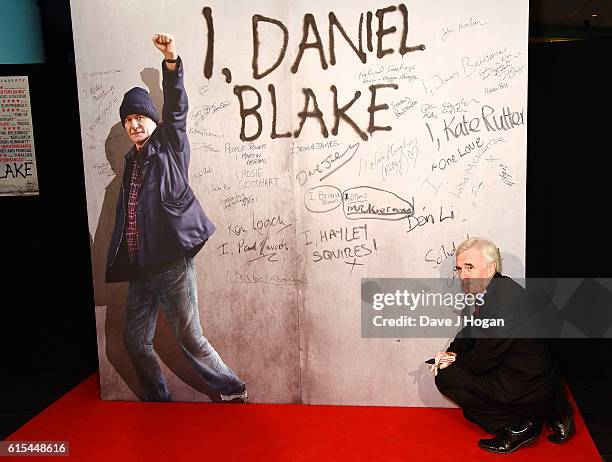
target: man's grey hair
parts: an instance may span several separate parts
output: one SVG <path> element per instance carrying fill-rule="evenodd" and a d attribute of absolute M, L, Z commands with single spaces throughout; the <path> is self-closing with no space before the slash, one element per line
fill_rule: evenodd
<path fill-rule="evenodd" d="M 496 272 L 502 273 L 502 262 L 499 250 L 493 242 L 489 240 L 477 237 L 470 238 L 462 242 L 456 249 L 456 255 L 460 254 L 469 248 L 476 247 L 480 250 L 481 254 L 489 264 L 493 262 Z"/>

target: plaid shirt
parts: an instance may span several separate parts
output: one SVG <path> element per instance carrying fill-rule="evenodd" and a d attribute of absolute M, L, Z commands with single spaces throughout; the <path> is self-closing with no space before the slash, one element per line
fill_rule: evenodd
<path fill-rule="evenodd" d="M 127 230 L 126 234 L 128 249 L 128 255 L 131 262 L 135 262 L 138 258 L 139 244 L 139 236 L 137 223 L 138 201 L 139 196 L 142 185 L 142 175 L 140 161 L 138 152 L 137 152 L 134 161 L 129 190 L 127 213 Z"/>

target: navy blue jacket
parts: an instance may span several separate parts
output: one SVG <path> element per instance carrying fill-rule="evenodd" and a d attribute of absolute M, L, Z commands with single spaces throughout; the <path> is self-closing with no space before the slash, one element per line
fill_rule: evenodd
<path fill-rule="evenodd" d="M 139 234 L 138 268 L 143 269 L 154 267 L 184 255 L 194 255 L 214 232 L 215 227 L 205 214 L 188 183 L 188 172 L 190 157 L 190 147 L 186 132 L 188 101 L 183 82 L 183 66 L 179 57 L 176 69 L 170 72 L 162 63 L 164 101 L 162 114 L 163 118 L 141 150 L 143 182 L 138 202 L 137 222 Z M 107 259 L 106 282 L 117 282 L 129 280 L 134 277 L 134 267 L 127 262 L 126 223 L 127 198 L 136 151 L 135 146 L 126 154 L 122 188 L 117 202 L 115 224 Z"/>

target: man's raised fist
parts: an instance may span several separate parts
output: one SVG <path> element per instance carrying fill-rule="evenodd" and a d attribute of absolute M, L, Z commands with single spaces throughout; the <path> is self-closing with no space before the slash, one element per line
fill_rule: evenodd
<path fill-rule="evenodd" d="M 161 51 L 166 59 L 176 59 L 177 57 L 175 42 L 174 36 L 172 34 L 162 33 L 154 34 L 152 39 L 155 47 Z"/>

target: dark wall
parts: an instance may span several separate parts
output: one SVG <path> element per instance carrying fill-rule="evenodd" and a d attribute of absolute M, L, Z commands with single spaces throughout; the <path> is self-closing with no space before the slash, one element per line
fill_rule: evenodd
<path fill-rule="evenodd" d="M 47 15 L 43 17 L 47 63 L 34 65 L 0 65 L 0 75 L 28 75 L 29 81 L 40 196 L 36 197 L 0 197 L 0 213 L 2 228 L 0 263 L 1 281 L 0 314 L 0 438 L 9 434 L 97 369 L 96 339 L 89 251 L 89 243 L 75 71 L 73 60 L 68 1 L 54 12 L 65 16 L 53 28 Z"/>
<path fill-rule="evenodd" d="M 609 137 L 612 129 L 609 123 L 609 108 L 612 103 L 612 88 L 605 58 L 612 49 L 612 39 L 595 39 L 581 41 L 531 45 L 529 50 L 528 153 L 528 226 L 527 267 L 532 276 L 612 276 L 612 251 L 607 243 L 611 234 L 606 224 L 611 189 L 610 174 L 611 161 Z"/>
<path fill-rule="evenodd" d="M 612 49 L 612 38 L 569 42 L 533 44 L 529 49 L 527 232 L 527 275 L 531 277 L 612 277 L 612 249 L 609 244 L 611 234 L 607 219 L 610 213 L 612 152 L 609 139 L 612 129 L 609 123 L 609 109 L 612 104 L 612 91 L 606 57 Z M 611 351 L 612 342 L 605 340 L 566 340 L 557 342 L 565 375 L 587 375 L 612 376 L 610 368 L 600 368 L 601 355 Z M 612 306 L 600 306 L 601 310 L 611 310 Z"/>

